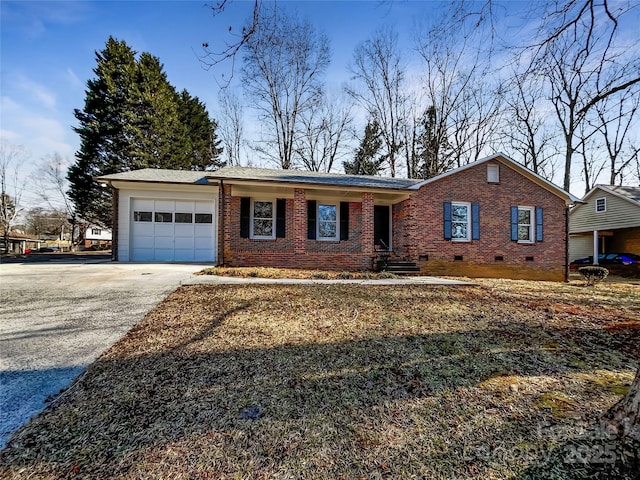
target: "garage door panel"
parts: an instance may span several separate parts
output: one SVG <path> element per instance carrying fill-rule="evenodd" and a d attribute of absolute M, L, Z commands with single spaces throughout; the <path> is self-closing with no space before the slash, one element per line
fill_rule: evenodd
<path fill-rule="evenodd" d="M 161 212 L 173 212 L 175 209 L 175 201 L 173 200 L 156 200 L 155 203 L 155 211 Z"/>
<path fill-rule="evenodd" d="M 215 261 L 215 201 L 188 200 L 160 200 L 142 199 L 132 198 L 131 211 L 139 211 L 152 212 L 152 222 L 136 221 L 132 212 L 131 219 L 131 259 L 135 261 L 199 261 L 206 262 Z M 210 214 L 212 223 L 196 223 L 195 213 Z M 161 217 L 156 213 L 170 213 L 170 216 L 164 216 L 172 221 L 162 222 L 158 221 Z M 185 215 L 179 215 L 176 222 L 176 212 Z"/>

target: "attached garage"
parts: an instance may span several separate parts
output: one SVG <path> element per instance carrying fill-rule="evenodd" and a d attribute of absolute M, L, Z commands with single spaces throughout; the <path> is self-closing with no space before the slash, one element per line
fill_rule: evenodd
<path fill-rule="evenodd" d="M 205 172 L 146 169 L 101 177 L 99 181 L 108 181 L 113 188 L 116 209 L 114 259 L 125 262 L 179 262 L 218 263 L 218 201 L 219 189 L 217 181 L 210 182 Z"/>

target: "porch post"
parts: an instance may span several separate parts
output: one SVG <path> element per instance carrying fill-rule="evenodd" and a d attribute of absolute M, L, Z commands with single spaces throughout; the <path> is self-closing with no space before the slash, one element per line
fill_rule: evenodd
<path fill-rule="evenodd" d="M 307 210 L 306 193 L 304 189 L 295 188 L 294 191 L 294 213 L 293 217 L 294 221 L 293 229 L 294 233 L 294 251 L 295 255 L 304 255 L 306 251 L 307 231 Z"/>
<path fill-rule="evenodd" d="M 363 254 L 368 256 L 373 255 L 374 251 L 374 204 L 373 193 L 369 192 L 362 192 L 362 237 L 361 241 Z"/>
<path fill-rule="evenodd" d="M 593 265 L 597 265 L 599 264 L 598 257 L 598 248 L 599 240 L 598 231 L 594 229 L 593 236 Z"/>

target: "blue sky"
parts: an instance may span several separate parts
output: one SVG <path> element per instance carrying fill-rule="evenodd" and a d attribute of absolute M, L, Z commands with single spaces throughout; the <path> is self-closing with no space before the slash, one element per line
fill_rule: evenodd
<path fill-rule="evenodd" d="M 237 31 L 252 10 L 253 1 L 234 0 L 223 14 L 214 18 L 205 1 L 78 1 L 66 2 L 6 1 L 1 1 L 1 98 L 0 137 L 4 141 L 23 146 L 29 155 L 25 170 L 33 169 L 44 156 L 57 152 L 71 161 L 79 145 L 78 138 L 71 128 L 76 124 L 72 109 L 83 107 L 85 82 L 92 77 L 95 64 L 95 51 L 102 49 L 109 35 L 125 41 L 137 52 L 147 51 L 159 57 L 165 68 L 170 82 L 178 89 L 185 88 L 205 102 L 211 114 L 215 117 L 219 87 L 216 79 L 223 73 L 229 74 L 230 64 L 225 64 L 213 71 L 205 69 L 198 59 L 204 41 L 214 50 L 231 40 L 227 30 L 231 26 Z M 306 1 L 280 3 L 296 9 L 331 38 L 333 61 L 327 78 L 337 86 L 349 78 L 346 66 L 357 43 L 366 39 L 380 26 L 390 24 L 395 25 L 403 41 L 409 42 L 415 19 L 428 16 L 440 5 L 434 2 Z"/>
<path fill-rule="evenodd" d="M 213 17 L 208 0 L 186 1 L 16 1 L 1 0 L 0 5 L 0 141 L 23 146 L 28 154 L 20 172 L 25 176 L 31 175 L 45 156 L 58 153 L 71 164 L 80 141 L 71 128 L 76 124 L 72 109 L 83 107 L 86 81 L 94 77 L 95 52 L 103 49 L 109 35 L 125 41 L 137 52 L 147 51 L 161 59 L 170 82 L 178 89 L 186 89 L 206 103 L 212 117 L 217 118 L 217 102 L 221 73 L 230 74 L 230 62 L 208 71 L 199 60 L 204 41 L 213 49 L 221 48 L 230 40 L 229 27 L 237 31 L 252 12 L 253 0 L 233 0 L 221 15 Z M 278 5 L 294 9 L 330 38 L 332 53 L 332 64 L 327 74 L 328 85 L 338 88 L 349 79 L 348 65 L 356 45 L 369 38 L 380 27 L 391 26 L 398 32 L 406 57 L 412 54 L 414 33 L 419 25 L 425 30 L 447 3 L 427 0 L 313 1 L 278 0 Z M 542 5 L 535 0 L 503 3 L 499 31 L 506 39 L 518 39 L 531 33 L 519 19 L 522 11 Z M 630 34 L 637 37 L 637 31 L 632 27 Z M 235 82 L 241 76 L 236 70 Z"/>

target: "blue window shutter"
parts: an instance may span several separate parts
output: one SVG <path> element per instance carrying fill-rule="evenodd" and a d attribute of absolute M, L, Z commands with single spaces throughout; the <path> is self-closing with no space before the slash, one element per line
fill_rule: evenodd
<path fill-rule="evenodd" d="M 276 238 L 285 238 L 286 230 L 286 199 L 277 199 L 276 208 Z"/>
<path fill-rule="evenodd" d="M 444 240 L 451 240 L 452 236 L 452 232 L 451 215 L 452 214 L 451 207 L 451 202 L 444 202 Z"/>
<path fill-rule="evenodd" d="M 307 222 L 308 232 L 307 239 L 316 239 L 316 201 L 311 200 L 307 202 Z"/>
<path fill-rule="evenodd" d="M 251 216 L 250 211 L 250 197 L 241 197 L 240 214 L 240 234 L 241 238 L 249 238 L 250 230 L 250 220 Z"/>
<path fill-rule="evenodd" d="M 516 206 L 512 206 L 511 209 L 511 240 L 513 241 L 517 241 L 518 239 L 518 207 Z"/>
<path fill-rule="evenodd" d="M 536 215 L 536 241 L 538 242 L 542 242 L 543 240 L 543 208 L 541 207 L 536 207 L 535 211 Z"/>
<path fill-rule="evenodd" d="M 480 232 L 479 209 L 479 204 L 475 203 L 472 206 L 472 240 L 480 240 Z"/>

